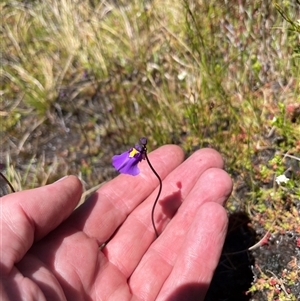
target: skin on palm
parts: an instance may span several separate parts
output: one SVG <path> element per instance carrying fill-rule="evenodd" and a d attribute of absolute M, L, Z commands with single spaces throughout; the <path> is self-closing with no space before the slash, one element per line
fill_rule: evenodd
<path fill-rule="evenodd" d="M 183 160 L 183 152 L 179 147 L 168 145 L 148 154 L 164 182 L 164 188 L 157 207 L 156 222 L 162 234 L 156 241 L 149 215 L 154 198 L 157 180 L 144 161 L 140 163 L 140 175 L 136 177 L 121 175 L 104 185 L 87 201 L 73 212 L 81 195 L 81 184 L 76 177 L 70 176 L 59 182 L 29 191 L 24 191 L 1 198 L 2 214 L 2 233 L 6 233 L 1 242 L 2 283 L 6 293 L 8 287 L 15 288 L 14 293 L 23 295 L 25 290 L 32 300 L 37 300 L 36 295 L 46 299 L 63 300 L 169 300 L 178 300 L 172 295 L 183 293 L 178 290 L 191 283 L 200 289 L 195 292 L 204 294 L 218 260 L 226 231 L 227 217 L 221 205 L 230 193 L 232 184 L 228 175 L 222 170 L 223 162 L 220 156 L 216 151 L 209 149 L 200 150 L 180 165 Z M 107 241 L 104 249 L 100 251 L 100 246 Z"/>

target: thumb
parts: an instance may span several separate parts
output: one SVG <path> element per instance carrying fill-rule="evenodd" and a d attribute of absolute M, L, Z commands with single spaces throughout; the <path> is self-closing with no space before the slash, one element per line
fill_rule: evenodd
<path fill-rule="evenodd" d="M 49 185 L 30 190 L 13 193 L 0 198 L 0 220 L 1 226 L 0 230 L 1 234 L 0 247 L 2 267 L 9 271 L 14 264 L 20 260 L 32 245 L 34 241 L 40 240 L 42 238 L 55 228 L 72 213 L 80 199 L 82 191 L 82 186 L 78 178 L 74 176 L 68 176 L 62 180 Z"/>

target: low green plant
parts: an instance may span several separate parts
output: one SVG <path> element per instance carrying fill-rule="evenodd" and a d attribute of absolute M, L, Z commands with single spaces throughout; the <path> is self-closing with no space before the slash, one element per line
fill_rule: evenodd
<path fill-rule="evenodd" d="M 135 143 L 142 136 L 148 136 L 150 150 L 166 143 L 180 144 L 187 154 L 201 147 L 212 147 L 220 151 L 224 157 L 226 170 L 232 175 L 235 189 L 227 205 L 230 210 L 247 210 L 254 222 L 270 230 L 295 230 L 300 217 L 295 214 L 295 204 L 300 195 L 299 188 L 299 159 L 299 118 L 297 114 L 299 99 L 299 23 L 296 19 L 299 8 L 297 1 L 274 3 L 270 1 L 253 1 L 248 4 L 217 1 L 138 1 L 89 1 L 53 0 L 28 2 L 7 0 L 0 4 L 3 18 L 0 35 L 3 50 L 1 80 L 1 161 L 9 157 L 7 175 L 17 190 L 35 187 L 49 183 L 68 173 L 79 175 L 87 186 L 94 187 L 115 175 L 111 170 L 111 154 Z M 277 185 L 276 178 L 284 174 L 289 180 Z M 286 212 L 276 222 L 276 211 Z M 246 193 L 242 194 L 237 191 L 240 186 L 246 187 Z M 291 205 L 289 211 L 284 207 L 287 202 Z M 266 284 L 271 276 L 266 275 Z"/>

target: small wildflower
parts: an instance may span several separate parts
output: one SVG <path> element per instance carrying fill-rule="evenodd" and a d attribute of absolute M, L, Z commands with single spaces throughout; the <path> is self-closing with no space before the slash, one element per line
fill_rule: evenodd
<path fill-rule="evenodd" d="M 127 151 L 119 155 L 113 156 L 112 160 L 112 164 L 120 173 L 132 175 L 134 176 L 139 174 L 140 172 L 138 167 L 138 163 L 145 159 L 147 162 L 150 168 L 157 178 L 159 182 L 159 189 L 155 200 L 152 209 L 151 215 L 151 219 L 154 230 L 156 237 L 160 236 L 159 235 L 157 229 L 155 225 L 154 214 L 155 208 L 160 196 L 162 188 L 162 181 L 160 177 L 154 168 L 149 160 L 147 153 L 147 137 L 141 137 L 139 143 L 139 144 Z"/>
<path fill-rule="evenodd" d="M 277 176 L 275 182 L 276 180 L 276 182 L 279 186 L 281 183 L 285 183 L 285 184 L 289 181 L 289 177 L 288 179 L 284 174 Z"/>
<path fill-rule="evenodd" d="M 139 175 L 140 171 L 138 167 L 138 163 L 143 159 L 145 159 L 145 152 L 144 147 L 138 144 L 136 146 L 123 153 L 122 154 L 113 156 L 112 160 L 112 164 L 120 173 L 127 174 L 134 176 Z"/>

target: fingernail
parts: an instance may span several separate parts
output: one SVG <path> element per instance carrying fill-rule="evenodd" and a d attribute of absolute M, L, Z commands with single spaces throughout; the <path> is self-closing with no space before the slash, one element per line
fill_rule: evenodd
<path fill-rule="evenodd" d="M 67 175 L 63 177 L 54 182 L 55 183 L 59 182 L 63 180 L 69 176 Z"/>

